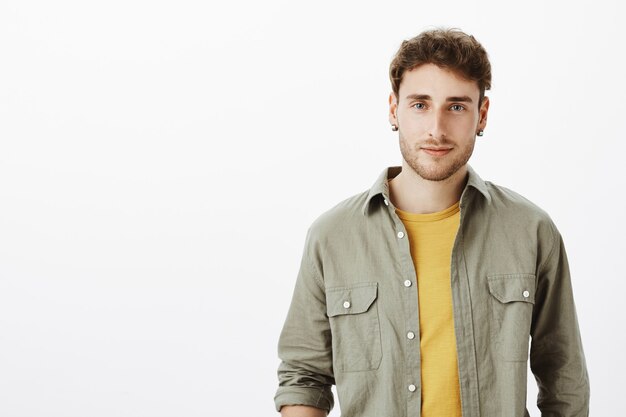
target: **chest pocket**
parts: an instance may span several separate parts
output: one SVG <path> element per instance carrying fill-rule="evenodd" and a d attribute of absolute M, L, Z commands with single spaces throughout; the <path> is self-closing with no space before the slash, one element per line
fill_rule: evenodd
<path fill-rule="evenodd" d="M 536 279 L 535 274 L 521 273 L 513 274 L 498 274 L 488 275 L 487 280 L 489 291 L 491 295 L 491 311 L 492 327 L 494 334 L 494 339 L 499 356 L 506 361 L 526 361 L 528 357 L 530 330 L 536 290 Z"/>
<path fill-rule="evenodd" d="M 379 368 L 382 356 L 382 348 L 377 298 L 378 294 L 378 282 L 355 283 L 349 286 L 326 288 L 327 313 L 331 327 L 334 368 L 345 372 L 371 370 Z"/>

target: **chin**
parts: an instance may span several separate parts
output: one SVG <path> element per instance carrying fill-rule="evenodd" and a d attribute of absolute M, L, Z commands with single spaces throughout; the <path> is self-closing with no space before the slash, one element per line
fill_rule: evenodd
<path fill-rule="evenodd" d="M 417 164 L 416 166 L 412 166 L 413 170 L 421 177 L 430 181 L 443 181 L 451 177 L 459 171 L 465 164 L 460 164 L 458 160 L 456 163 L 443 163 L 421 164 Z"/>

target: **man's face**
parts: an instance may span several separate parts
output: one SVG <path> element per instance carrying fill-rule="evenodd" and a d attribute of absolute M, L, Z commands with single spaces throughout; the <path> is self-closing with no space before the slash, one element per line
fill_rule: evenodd
<path fill-rule="evenodd" d="M 405 72 L 399 88 L 399 102 L 392 91 L 389 99 L 390 107 L 389 122 L 398 126 L 400 149 L 405 162 L 419 175 L 426 180 L 439 181 L 447 179 L 465 165 L 472 154 L 477 132 L 485 127 L 489 101 L 486 96 L 478 109 L 479 90 L 477 82 L 465 80 L 455 73 L 429 63 Z M 438 153 L 427 149 L 447 149 Z"/>

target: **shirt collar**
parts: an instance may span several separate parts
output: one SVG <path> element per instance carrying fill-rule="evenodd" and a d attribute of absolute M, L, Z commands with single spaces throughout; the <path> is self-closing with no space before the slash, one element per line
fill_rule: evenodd
<path fill-rule="evenodd" d="M 388 181 L 396 176 L 401 172 L 402 168 L 401 166 L 389 166 L 382 171 L 370 189 L 362 208 L 363 215 L 367 214 L 370 203 L 373 197 L 374 197 L 381 193 L 385 199 L 389 199 Z M 468 173 L 468 180 L 466 184 L 465 189 L 471 186 L 475 188 L 490 202 L 491 198 L 486 185 L 484 181 L 471 166 L 470 163 L 466 164 Z"/>

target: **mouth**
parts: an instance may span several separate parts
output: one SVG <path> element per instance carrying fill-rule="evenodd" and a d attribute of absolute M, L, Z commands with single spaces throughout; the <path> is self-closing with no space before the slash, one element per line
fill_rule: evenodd
<path fill-rule="evenodd" d="M 448 153 L 452 148 L 421 148 L 423 151 L 431 155 L 436 156 L 442 156 Z"/>

